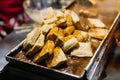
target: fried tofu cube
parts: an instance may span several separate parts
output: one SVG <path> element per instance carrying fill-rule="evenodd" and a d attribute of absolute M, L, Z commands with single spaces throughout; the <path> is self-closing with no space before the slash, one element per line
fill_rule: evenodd
<path fill-rule="evenodd" d="M 80 57 L 92 57 L 93 55 L 92 48 L 91 47 L 91 43 L 89 42 L 79 42 L 79 47 L 75 49 L 73 51 L 72 50 L 70 54 L 71 56 Z"/>
<path fill-rule="evenodd" d="M 73 25 L 73 21 L 71 15 L 70 16 L 71 11 L 70 10 L 66 10 L 64 13 L 64 17 L 66 18 L 66 22 L 67 26 L 72 26 Z"/>
<path fill-rule="evenodd" d="M 64 42 L 64 37 L 62 36 L 58 36 L 56 40 L 55 41 L 55 46 L 61 46 L 59 47 L 63 46 Z"/>
<path fill-rule="evenodd" d="M 85 42 L 87 40 L 89 36 L 88 33 L 89 32 L 81 31 L 82 36 L 83 35 Z"/>
<path fill-rule="evenodd" d="M 54 52 L 52 57 L 53 58 L 48 61 L 47 62 L 47 67 L 51 68 L 54 67 L 58 67 L 59 66 L 67 63 L 67 59 L 64 53 L 60 47 L 56 47 L 54 50 Z"/>
<path fill-rule="evenodd" d="M 30 49 L 29 49 L 25 55 L 28 56 L 32 56 L 37 52 L 44 46 L 45 37 L 46 36 L 41 33 L 33 47 Z"/>
<path fill-rule="evenodd" d="M 53 41 L 57 38 L 57 34 L 59 29 L 58 27 L 55 27 L 51 29 L 46 38 L 46 40 L 53 40 Z"/>
<path fill-rule="evenodd" d="M 55 17 L 42 21 L 46 24 L 50 24 L 54 23 L 59 19 L 56 17 Z"/>
<path fill-rule="evenodd" d="M 57 36 L 63 36 L 64 38 L 64 33 L 63 29 L 59 28 L 58 29 Z"/>
<path fill-rule="evenodd" d="M 64 40 L 64 36 L 63 29 L 59 28 L 58 32 L 57 33 L 57 37 L 55 41 L 55 46 L 63 46 Z"/>
<path fill-rule="evenodd" d="M 53 41 L 48 40 L 40 52 L 37 53 L 34 57 L 33 62 L 38 63 L 44 60 L 49 56 L 52 55 L 55 45 Z"/>
<path fill-rule="evenodd" d="M 73 34 L 76 39 L 80 42 L 85 41 L 87 41 L 88 37 L 89 36 L 87 32 L 79 30 L 75 30 Z"/>
<path fill-rule="evenodd" d="M 24 43 L 23 44 L 23 48 L 27 50 L 28 50 L 33 47 L 40 34 L 41 30 L 38 26 L 37 28 L 35 28 L 29 33 L 28 33 Z"/>
<path fill-rule="evenodd" d="M 105 28 L 106 26 L 101 20 L 94 18 L 88 18 L 87 21 L 88 26 L 91 28 L 95 27 L 100 28 Z"/>
<path fill-rule="evenodd" d="M 96 8 L 90 8 L 86 10 L 82 9 L 80 9 L 79 13 L 81 16 L 90 17 L 97 17 L 98 13 L 98 9 Z"/>
<path fill-rule="evenodd" d="M 62 48 L 64 52 L 66 52 L 79 46 L 79 42 L 75 39 L 77 38 L 72 38 L 70 39 L 64 43 L 64 44 Z"/>
<path fill-rule="evenodd" d="M 109 30 L 105 29 L 97 28 L 93 29 L 90 29 L 88 33 L 89 35 L 90 36 L 94 38 L 101 39 L 101 40 L 105 38 L 104 37 L 108 34 Z"/>
<path fill-rule="evenodd" d="M 58 10 L 56 12 L 56 16 L 59 18 L 63 18 L 64 17 L 64 13 L 62 11 Z"/>
<path fill-rule="evenodd" d="M 52 28 L 56 26 L 56 24 L 44 24 L 41 28 L 42 33 L 46 35 Z"/>
<path fill-rule="evenodd" d="M 66 22 L 67 26 L 72 26 L 73 24 L 72 19 L 70 15 L 67 15 L 66 18 L 67 21 Z"/>
<path fill-rule="evenodd" d="M 76 29 L 80 30 L 84 30 L 85 27 L 82 25 L 81 21 L 78 22 L 74 24 Z"/>
<path fill-rule="evenodd" d="M 75 37 L 73 35 L 69 35 L 69 36 L 64 37 L 64 42 L 68 41 L 70 39 Z"/>
<path fill-rule="evenodd" d="M 65 28 L 64 31 L 64 35 L 67 36 L 72 34 L 75 29 L 75 27 L 73 26 L 69 26 Z"/>
<path fill-rule="evenodd" d="M 82 40 L 84 39 L 82 33 L 81 35 L 81 31 L 77 30 L 75 30 L 73 34 L 76 39 L 80 42 L 84 41 Z"/>
<path fill-rule="evenodd" d="M 78 15 L 73 11 L 71 11 L 71 16 L 74 23 L 74 24 L 80 21 L 80 19 Z"/>
<path fill-rule="evenodd" d="M 67 26 L 66 23 L 66 18 L 61 18 L 55 22 L 59 28 L 60 27 L 63 28 Z"/>

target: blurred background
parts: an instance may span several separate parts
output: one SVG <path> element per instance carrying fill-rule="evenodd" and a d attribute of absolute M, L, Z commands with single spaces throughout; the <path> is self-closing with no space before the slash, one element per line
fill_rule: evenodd
<path fill-rule="evenodd" d="M 68 6 L 73 3 L 75 0 L 0 0 L 0 41 L 1 39 L 0 46 L 0 69 L 2 70 L 3 68 L 7 63 L 4 58 L 6 54 L 7 53 L 14 47 L 19 43 L 25 38 L 27 33 L 31 31 L 31 24 L 33 24 L 35 22 L 40 22 L 42 15 L 44 15 L 44 10 L 49 7 L 52 7 L 57 10 L 58 9 L 70 7 Z M 104 80 L 120 80 L 120 51 L 116 46 L 112 53 L 114 55 L 109 59 L 108 66 L 107 66 L 105 71 L 100 80 L 103 80 L 103 77 L 105 77 Z M 103 13 L 103 16 L 99 16 L 103 18 L 108 18 L 108 20 L 107 21 L 102 20 L 105 22 L 110 22 L 108 21 L 114 17 L 115 16 L 110 16 L 115 13 L 112 11 L 115 10 L 118 12 L 120 11 L 120 0 L 93 0 L 91 1 L 97 1 L 99 2 L 99 4 L 97 4 L 98 9 L 100 10 L 100 13 Z M 92 6 L 90 5 L 92 4 L 88 2 L 91 0 L 76 0 L 76 1 L 80 2 L 81 5 L 85 5 L 88 7 Z M 102 1 L 103 2 L 100 2 L 98 1 Z M 107 4 L 108 3 L 110 4 Z M 105 9 L 106 8 L 108 9 Z M 23 35 L 20 35 L 21 34 Z"/>

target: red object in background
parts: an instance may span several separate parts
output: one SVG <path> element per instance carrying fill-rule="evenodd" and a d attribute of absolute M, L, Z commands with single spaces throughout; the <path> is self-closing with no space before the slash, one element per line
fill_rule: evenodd
<path fill-rule="evenodd" d="M 19 15 L 17 14 L 23 13 L 24 9 L 23 8 L 23 4 L 24 0 L 0 0 L 0 20 L 2 20 L 6 23 L 8 23 L 11 18 L 16 17 Z"/>
<path fill-rule="evenodd" d="M 0 39 L 3 38 L 8 34 L 13 31 L 13 30 L 15 26 L 16 23 L 17 25 L 19 20 L 18 17 L 19 15 L 23 15 L 24 9 L 23 8 L 23 4 L 24 0 L 0 0 Z"/>

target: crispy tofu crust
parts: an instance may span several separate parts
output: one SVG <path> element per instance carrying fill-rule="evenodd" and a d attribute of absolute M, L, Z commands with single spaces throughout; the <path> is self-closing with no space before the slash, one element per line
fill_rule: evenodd
<path fill-rule="evenodd" d="M 37 53 L 34 57 L 33 62 L 38 63 L 42 61 L 48 57 L 48 56 L 52 55 L 55 45 L 53 41 L 48 40 L 40 52 Z"/>

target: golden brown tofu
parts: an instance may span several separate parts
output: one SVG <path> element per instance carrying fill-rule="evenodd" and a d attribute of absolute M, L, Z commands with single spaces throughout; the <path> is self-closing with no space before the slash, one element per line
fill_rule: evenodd
<path fill-rule="evenodd" d="M 65 17 L 72 12 L 70 10 L 62 9 L 63 14 L 64 12 L 64 17 Z"/>
<path fill-rule="evenodd" d="M 67 36 L 72 34 L 75 29 L 75 27 L 73 26 L 69 26 L 65 28 L 64 31 L 64 35 Z"/>
<path fill-rule="evenodd" d="M 67 26 L 66 23 L 66 18 L 61 18 L 55 22 L 59 28 L 60 27 L 63 28 Z"/>
<path fill-rule="evenodd" d="M 71 16 L 74 24 L 80 21 L 80 19 L 78 15 L 73 11 L 71 11 Z"/>
<path fill-rule="evenodd" d="M 41 28 L 42 33 L 46 35 L 52 28 L 56 26 L 56 24 L 44 24 Z"/>
<path fill-rule="evenodd" d="M 52 58 L 53 59 L 50 59 L 47 63 L 47 67 L 51 67 L 50 68 L 54 67 L 58 67 L 59 66 L 67 63 L 67 59 L 64 53 L 60 47 L 56 47 L 54 50 L 54 52 Z"/>
<path fill-rule="evenodd" d="M 70 15 L 67 15 L 66 18 L 67 21 L 66 22 L 67 26 L 72 26 L 73 24 L 72 19 Z"/>
<path fill-rule="evenodd" d="M 90 42 L 86 42 L 82 43 L 84 42 L 79 42 L 79 47 L 73 50 L 70 54 L 71 56 L 80 57 L 92 57 L 93 55 L 93 54 Z"/>
<path fill-rule="evenodd" d="M 82 36 L 84 37 L 84 41 L 87 41 L 89 37 L 88 32 L 82 31 L 81 31 Z"/>
<path fill-rule="evenodd" d="M 59 28 L 58 32 L 57 33 L 57 37 L 55 41 L 55 46 L 62 46 L 64 42 L 64 38 L 63 29 Z"/>
<path fill-rule="evenodd" d="M 71 15 L 70 16 L 71 11 L 70 10 L 66 10 L 64 13 L 64 17 L 66 18 L 66 22 L 67 26 L 72 26 L 73 25 L 73 21 Z"/>
<path fill-rule="evenodd" d="M 39 37 L 34 45 L 31 49 L 29 49 L 25 55 L 28 56 L 32 56 L 37 52 L 44 46 L 45 37 L 46 36 L 41 33 Z"/>
<path fill-rule="evenodd" d="M 55 46 L 61 46 L 59 47 L 63 46 L 64 42 L 64 37 L 62 36 L 58 36 L 56 40 L 55 41 Z"/>
<path fill-rule="evenodd" d="M 52 55 L 55 45 L 53 41 L 48 40 L 40 52 L 37 53 L 34 57 L 33 62 L 38 63 L 42 61 L 48 57 L 48 56 Z"/>
<path fill-rule="evenodd" d="M 56 16 L 59 18 L 63 18 L 64 17 L 64 13 L 62 11 L 58 10 L 56 12 Z"/>
<path fill-rule="evenodd" d="M 57 27 L 55 27 L 51 29 L 46 38 L 46 40 L 53 40 L 54 41 L 57 37 L 58 29 L 60 28 Z"/>
<path fill-rule="evenodd" d="M 55 17 L 45 20 L 44 21 L 45 24 L 50 24 L 54 23 L 59 19 L 56 17 Z"/>
<path fill-rule="evenodd" d="M 84 10 L 86 9 L 80 9 L 79 13 L 81 16 L 90 17 L 96 17 L 98 14 L 98 9 L 94 8 L 90 8 L 88 9 Z"/>
<path fill-rule="evenodd" d="M 64 52 L 66 52 L 79 46 L 79 43 L 76 38 L 72 37 L 74 38 L 72 38 L 65 42 L 62 48 Z"/>
<path fill-rule="evenodd" d="M 38 26 L 37 28 L 35 28 L 29 33 L 28 34 L 26 38 L 24 43 L 23 44 L 23 48 L 26 50 L 28 50 L 33 47 L 41 32 L 41 30 Z"/>
<path fill-rule="evenodd" d="M 79 30 L 75 30 L 73 34 L 74 36 L 79 42 L 86 41 L 88 40 L 88 36 L 89 36 L 87 32 Z"/>
<path fill-rule="evenodd" d="M 80 42 L 82 42 L 84 39 L 83 35 L 82 35 L 80 30 L 75 30 L 73 34 L 76 39 Z"/>
<path fill-rule="evenodd" d="M 81 19 L 80 21 L 74 24 L 75 25 L 75 29 L 80 30 L 87 30 L 88 28 L 82 24 L 84 24 Z"/>
<path fill-rule="evenodd" d="M 100 28 L 105 28 L 106 27 L 104 23 L 100 20 L 95 18 L 88 18 L 87 21 L 87 25 L 91 28 L 95 27 Z"/>
<path fill-rule="evenodd" d="M 64 38 L 64 33 L 63 29 L 59 28 L 58 29 L 57 36 L 63 36 Z"/>
<path fill-rule="evenodd" d="M 73 35 L 69 35 L 69 36 L 64 37 L 64 42 L 68 41 L 70 39 L 75 37 Z"/>
<path fill-rule="evenodd" d="M 104 37 L 108 34 L 109 30 L 105 29 L 97 28 L 93 29 L 90 29 L 88 33 L 89 35 L 90 36 L 94 38 L 100 39 L 104 39 Z"/>

